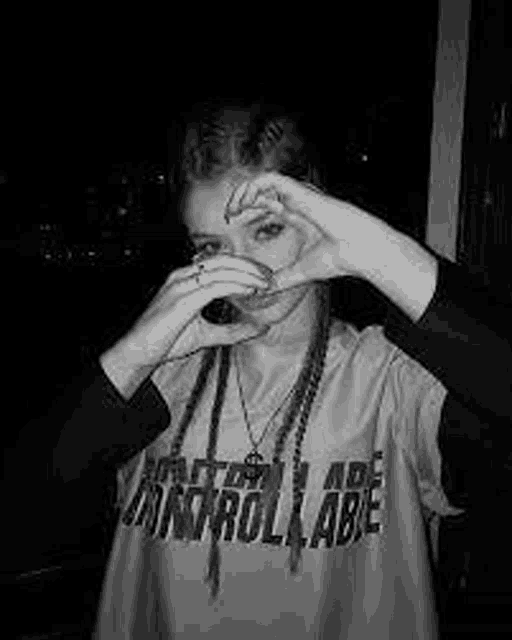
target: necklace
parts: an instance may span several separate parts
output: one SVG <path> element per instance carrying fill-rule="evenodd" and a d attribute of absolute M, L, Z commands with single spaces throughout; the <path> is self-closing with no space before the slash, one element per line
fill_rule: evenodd
<path fill-rule="evenodd" d="M 283 401 L 274 412 L 264 429 L 262 435 L 257 444 L 254 440 L 248 418 L 246 406 L 244 401 L 236 350 L 235 348 L 235 363 L 237 374 L 237 379 L 240 397 L 244 414 L 244 418 L 249 437 L 253 447 L 252 451 L 245 457 L 244 462 L 247 468 L 245 472 L 246 479 L 253 480 L 260 476 L 262 468 L 261 464 L 264 460 L 263 456 L 259 453 L 258 448 L 265 436 L 272 422 L 278 413 L 283 407 L 289 397 L 296 387 L 297 381 L 294 383 Z"/>

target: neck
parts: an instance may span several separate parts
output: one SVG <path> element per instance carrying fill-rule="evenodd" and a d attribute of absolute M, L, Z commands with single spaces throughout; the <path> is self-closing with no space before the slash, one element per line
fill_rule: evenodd
<path fill-rule="evenodd" d="M 307 351 L 316 325 L 318 310 L 318 304 L 314 287 L 310 287 L 295 308 L 281 321 L 272 325 L 265 335 L 241 344 L 237 346 L 240 359 L 249 367 L 264 373 L 282 364 L 285 357 L 302 355 Z"/>

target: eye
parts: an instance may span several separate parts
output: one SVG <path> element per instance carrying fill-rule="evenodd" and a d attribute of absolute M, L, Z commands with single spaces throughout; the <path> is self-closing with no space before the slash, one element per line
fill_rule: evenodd
<path fill-rule="evenodd" d="M 262 226 L 258 228 L 256 232 L 256 236 L 260 236 L 259 235 L 262 230 L 268 237 L 269 234 L 272 238 L 279 236 L 283 230 L 285 228 L 283 224 L 277 223 L 271 223 Z"/>
<path fill-rule="evenodd" d="M 260 235 L 260 232 L 264 233 L 266 237 L 263 238 L 264 241 L 274 238 L 280 235 L 285 228 L 285 225 L 280 223 L 268 223 L 270 224 L 263 225 L 258 228 L 255 233 L 255 237 L 258 239 Z M 219 249 L 220 245 L 220 241 L 209 241 L 193 247 L 194 249 L 194 255 L 203 255 L 206 257 L 214 255 Z"/>

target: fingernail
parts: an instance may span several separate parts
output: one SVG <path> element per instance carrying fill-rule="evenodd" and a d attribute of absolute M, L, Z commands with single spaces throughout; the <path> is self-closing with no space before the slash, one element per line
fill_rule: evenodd
<path fill-rule="evenodd" d="M 263 276 L 266 279 L 270 282 L 273 280 L 273 270 L 266 265 L 259 263 L 257 265 Z"/>
<path fill-rule="evenodd" d="M 250 262 L 257 268 L 263 278 L 270 284 L 274 284 L 274 273 L 272 269 L 265 264 L 257 261 L 251 258 L 246 258 Z"/>

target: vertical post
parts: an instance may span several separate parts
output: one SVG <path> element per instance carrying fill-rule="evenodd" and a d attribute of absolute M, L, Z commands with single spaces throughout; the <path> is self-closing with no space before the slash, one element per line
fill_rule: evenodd
<path fill-rule="evenodd" d="M 459 189 L 461 168 L 461 157 L 468 49 L 468 41 L 471 0 L 439 0 L 439 13 L 435 87 L 433 99 L 433 121 L 431 141 L 431 162 L 427 230 L 426 237 L 428 246 L 455 262 L 456 258 Z"/>
<path fill-rule="evenodd" d="M 512 164 L 510 71 L 512 67 L 512 48 L 509 41 L 510 25 L 510 3 L 503 0 L 473 0 L 471 13 L 469 67 L 467 81 L 460 198 L 457 260 L 483 273 L 494 281 L 506 286 L 512 295 L 511 272 L 512 219 L 510 215 L 510 206 L 512 187 L 510 183 L 510 168 Z"/>

